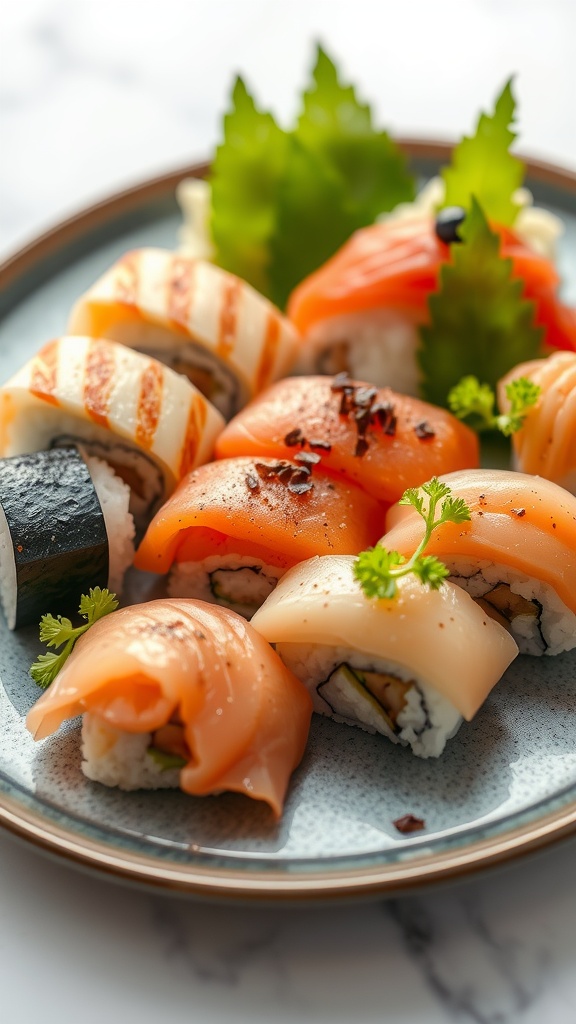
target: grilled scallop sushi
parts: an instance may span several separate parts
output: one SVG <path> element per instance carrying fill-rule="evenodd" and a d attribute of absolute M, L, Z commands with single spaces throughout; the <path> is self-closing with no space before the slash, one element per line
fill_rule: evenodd
<path fill-rule="evenodd" d="M 86 454 L 106 461 L 131 488 L 130 510 L 140 532 L 183 476 L 210 458 L 217 435 L 224 425 L 223 417 L 190 382 L 155 360 L 108 340 L 76 337 L 62 337 L 47 344 L 0 389 L 0 456 L 20 455 L 53 447 L 78 443 Z"/>
<path fill-rule="evenodd" d="M 471 512 L 471 521 L 458 524 L 444 523 L 435 530 L 425 551 L 442 560 L 449 568 L 451 581 L 466 590 L 486 611 L 511 631 L 522 653 L 534 655 L 554 655 L 576 647 L 576 498 L 566 490 L 543 478 L 502 470 L 470 470 L 448 474 L 440 479 L 450 487 L 453 496 L 463 498 Z M 387 531 L 382 543 L 388 548 L 409 556 L 419 542 L 422 534 L 421 519 L 410 506 L 396 505 L 387 514 Z"/>
<path fill-rule="evenodd" d="M 410 747 L 415 755 L 425 758 L 439 756 L 463 721 L 471 719 L 519 651 L 508 631 L 489 617 L 462 589 L 446 583 L 438 591 L 425 587 L 412 575 L 399 578 L 396 598 L 389 600 L 368 599 L 354 576 L 354 557 L 326 556 L 309 559 L 288 572 L 251 622 L 273 645 L 288 668 L 305 684 L 313 699 L 315 711 L 347 724 L 382 734 L 394 742 Z"/>
<path fill-rule="evenodd" d="M 228 420 L 252 397 L 288 371 L 298 355 L 299 337 L 293 325 L 267 300 L 242 280 L 210 263 L 166 250 L 148 248 L 129 252 L 108 270 L 75 304 L 68 325 L 68 333 L 109 338 L 154 357 L 188 378 Z"/>

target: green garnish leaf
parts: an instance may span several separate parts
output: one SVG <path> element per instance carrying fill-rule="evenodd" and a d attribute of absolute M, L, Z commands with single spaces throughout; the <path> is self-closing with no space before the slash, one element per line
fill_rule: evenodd
<path fill-rule="evenodd" d="M 448 485 L 434 478 L 419 488 L 406 489 L 399 504 L 412 506 L 424 521 L 425 527 L 423 539 L 409 561 L 397 551 L 390 551 L 379 544 L 359 554 L 354 563 L 354 574 L 367 598 L 392 599 L 397 595 L 397 579 L 412 573 L 425 585 L 438 590 L 449 574 L 447 567 L 433 555 L 425 555 L 424 551 L 435 528 L 447 522 L 460 523 L 471 520 L 470 510 L 462 498 L 453 496 Z M 440 503 L 439 515 L 435 514 Z"/>
<path fill-rule="evenodd" d="M 414 183 L 407 170 L 405 157 L 386 132 L 374 130 L 370 108 L 359 101 L 352 86 L 341 83 L 335 65 L 319 46 L 310 88 L 302 95 L 302 109 L 296 126 L 291 132 L 279 128 L 271 114 L 259 110 L 240 78 L 234 88 L 232 109 L 224 119 L 224 142 L 218 147 L 211 174 L 212 192 L 212 232 L 218 264 L 244 278 L 282 307 L 291 291 L 302 278 L 326 261 L 348 238 L 355 229 L 371 224 L 378 214 L 414 197 Z"/>
<path fill-rule="evenodd" d="M 516 136 L 511 127 L 514 121 L 515 102 L 512 90 L 512 80 L 508 80 L 498 98 L 493 113 L 480 115 L 475 134 L 471 137 L 464 137 L 453 151 L 451 165 L 441 171 L 445 184 L 444 206 L 462 206 L 469 209 L 472 196 L 476 197 L 489 219 L 504 225 L 512 225 L 517 215 L 519 206 L 513 199 L 513 194 L 522 184 L 524 173 L 524 164 L 509 152 L 510 146 Z"/>
<path fill-rule="evenodd" d="M 470 210 L 461 228 L 462 242 L 451 246 L 451 261 L 441 267 L 439 291 L 429 297 L 430 323 L 421 328 L 420 366 L 422 371 L 424 397 L 435 404 L 443 406 L 450 391 L 463 377 L 474 376 L 494 389 L 498 380 L 519 363 L 536 357 L 540 349 L 542 330 L 534 325 L 534 303 L 522 297 L 523 281 L 512 278 L 512 260 L 500 257 L 500 241 L 498 235 L 492 232 L 478 202 L 473 198 Z"/>
<path fill-rule="evenodd" d="M 148 748 L 147 753 L 152 759 L 162 770 L 179 769 L 186 766 L 187 761 L 179 755 L 171 754 L 152 746 Z"/>
<path fill-rule="evenodd" d="M 47 688 L 54 680 L 72 651 L 77 639 L 97 621 L 117 608 L 118 602 L 114 594 L 104 588 L 97 587 L 90 590 L 88 595 L 82 595 L 78 614 L 87 620 L 84 625 L 74 628 L 70 619 L 61 616 L 55 617 L 50 614 L 43 615 L 40 624 L 40 641 L 56 649 L 63 647 L 59 654 L 51 652 L 40 655 L 30 668 L 30 675 L 41 688 Z"/>
<path fill-rule="evenodd" d="M 269 242 L 276 228 L 277 214 L 277 190 L 286 168 L 288 136 L 276 123 L 273 116 L 257 108 L 242 79 L 238 78 L 233 89 L 232 108 L 224 117 L 224 141 L 217 148 L 210 175 L 212 200 L 211 230 L 215 251 L 215 263 L 241 277 L 265 294 L 269 292 Z"/>
<path fill-rule="evenodd" d="M 511 407 L 507 414 L 494 415 L 495 394 L 487 384 L 481 384 L 476 377 L 466 376 L 448 393 L 448 406 L 459 419 L 469 418 L 474 429 L 480 432 L 484 430 L 497 429 L 505 436 L 509 436 L 519 430 L 524 422 L 528 409 L 536 404 L 541 391 L 540 387 L 526 378 L 518 378 L 506 385 L 506 395 Z"/>
<path fill-rule="evenodd" d="M 521 377 L 510 382 L 505 388 L 506 396 L 510 404 L 509 413 L 500 415 L 495 418 L 495 425 L 506 437 L 518 431 L 522 427 L 528 410 L 537 403 L 542 388 L 526 378 Z"/>

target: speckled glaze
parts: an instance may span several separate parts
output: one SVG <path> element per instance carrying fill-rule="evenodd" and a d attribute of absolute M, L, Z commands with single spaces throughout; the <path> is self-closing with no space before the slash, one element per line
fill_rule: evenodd
<path fill-rule="evenodd" d="M 243 895 L 266 892 L 268 878 L 299 894 L 306 878 L 310 895 L 316 883 L 330 894 L 330 877 L 346 872 L 350 889 L 368 873 L 394 865 L 423 865 L 405 884 L 429 880 L 434 860 L 453 850 L 462 851 L 521 829 L 526 836 L 553 812 L 576 812 L 576 651 L 556 658 L 518 659 L 470 725 L 465 723 L 439 760 L 423 761 L 377 737 L 315 717 L 307 752 L 292 781 L 282 821 L 276 824 L 266 806 L 235 795 L 193 799 L 178 792 L 124 794 L 89 782 L 80 771 L 79 722 L 70 723 L 56 736 L 36 745 L 24 727 L 25 714 L 40 693 L 26 672 L 39 651 L 35 627 L 9 634 L 3 619 L 0 625 L 0 811 L 6 810 L 5 823 L 19 832 L 18 816 L 44 831 L 42 845 L 51 847 L 51 832 L 94 850 L 111 871 L 117 859 L 131 856 L 143 864 L 139 880 L 150 880 L 158 867 L 167 883 L 197 892 L 199 872 L 211 873 L 205 891 L 216 892 L 219 878 L 237 879 Z M 62 333 L 72 301 L 126 249 L 144 245 L 174 246 L 178 220 L 168 187 L 162 205 L 142 208 L 142 225 L 127 229 L 116 223 L 99 242 L 37 286 L 33 276 L 20 284 L 23 300 L 0 321 L 0 377 L 5 380 L 43 342 Z M 565 294 L 576 302 L 576 213 L 576 200 L 557 189 L 556 200 L 568 225 L 561 252 L 561 268 L 570 285 Z M 394 828 L 394 820 L 409 813 L 425 820 L 425 831 L 404 836 Z M 378 891 L 387 889 L 381 875 Z"/>

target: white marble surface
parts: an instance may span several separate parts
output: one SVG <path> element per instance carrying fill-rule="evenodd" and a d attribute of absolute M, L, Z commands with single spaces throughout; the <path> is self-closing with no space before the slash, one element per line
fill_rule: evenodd
<path fill-rule="evenodd" d="M 303 82 L 315 39 L 321 38 L 377 105 L 379 116 L 397 133 L 454 136 L 470 125 L 479 103 L 487 103 L 510 71 L 517 71 L 524 151 L 576 167 L 575 69 L 576 5 L 570 0 L 413 0 L 409 3 L 323 0 L 282 4 L 253 0 L 21 0 L 3 6 L 0 41 L 0 254 L 5 254 L 58 218 L 107 191 L 211 152 L 233 71 L 242 70 L 264 101 L 283 117 L 291 116 L 295 83 Z M 55 863 L 0 835 L 0 1015 L 9 1024 L 117 1021 L 144 1024 L 166 1020 L 213 1022 L 296 1022 L 436 1024 L 453 1021 L 486 1024 L 571 1024 L 576 1018 L 576 884 L 574 868 L 576 841 L 457 887 L 388 902 L 314 909 L 258 909 L 203 905 L 123 888 Z"/>

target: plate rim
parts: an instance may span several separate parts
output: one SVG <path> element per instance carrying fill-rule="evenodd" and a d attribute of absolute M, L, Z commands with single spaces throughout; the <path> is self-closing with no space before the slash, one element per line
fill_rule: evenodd
<path fill-rule="evenodd" d="M 118 848 L 108 848 L 104 843 L 66 827 L 19 802 L 15 797 L 0 789 L 0 826 L 12 835 L 78 868 L 93 869 L 106 878 L 206 898 L 282 902 L 297 899 L 324 902 L 338 898 L 392 896 L 448 880 L 454 881 L 536 851 L 576 833 L 576 796 L 559 808 L 493 836 L 477 838 L 463 848 L 416 852 L 409 860 L 330 870 L 328 861 L 325 869 L 292 874 L 269 867 L 261 872 L 207 867 L 193 863 L 178 863 Z M 37 264 L 82 238 L 86 233 L 154 201 L 169 197 L 183 177 L 205 177 L 209 164 L 205 162 L 187 164 L 161 175 L 147 178 L 81 208 L 24 244 L 0 263 L 0 289 L 8 289 Z M 576 194 L 576 170 L 524 156 L 528 179 Z M 409 157 L 442 163 L 449 155 L 454 144 L 434 139 L 396 139 Z"/>

